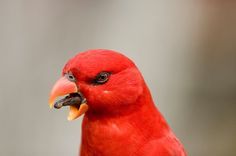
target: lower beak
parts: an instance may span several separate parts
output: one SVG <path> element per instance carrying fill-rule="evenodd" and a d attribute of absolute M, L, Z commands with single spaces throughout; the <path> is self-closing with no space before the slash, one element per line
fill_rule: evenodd
<path fill-rule="evenodd" d="M 49 98 L 49 105 L 51 109 L 55 103 L 57 98 L 61 96 L 69 95 L 74 93 L 78 93 L 81 94 L 78 90 L 78 88 L 75 82 L 70 81 L 64 76 L 63 76 L 56 82 L 51 91 Z M 80 99 L 79 102 L 79 104 L 75 106 L 74 103 L 70 105 L 70 102 L 68 105 L 68 100 L 66 105 L 69 106 L 70 106 L 69 114 L 67 119 L 70 121 L 75 119 L 82 115 L 83 114 L 88 110 L 88 106 L 85 99 Z M 64 105 L 62 104 L 62 106 L 66 106 Z"/>

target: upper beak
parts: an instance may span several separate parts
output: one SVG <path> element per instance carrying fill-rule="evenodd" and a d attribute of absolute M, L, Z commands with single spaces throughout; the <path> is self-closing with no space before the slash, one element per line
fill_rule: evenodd
<path fill-rule="evenodd" d="M 70 81 L 64 76 L 63 76 L 56 82 L 51 91 L 49 98 L 49 104 L 50 108 L 52 108 L 56 100 L 59 96 L 64 96 L 68 94 L 75 93 L 79 93 L 79 92 L 78 88 L 75 82 Z M 79 108 L 75 106 L 71 105 L 70 106 L 70 110 L 68 118 L 68 120 L 73 120 L 77 118 L 83 114 L 88 110 L 88 105 L 86 104 L 86 100 L 83 100 L 79 107 Z"/>

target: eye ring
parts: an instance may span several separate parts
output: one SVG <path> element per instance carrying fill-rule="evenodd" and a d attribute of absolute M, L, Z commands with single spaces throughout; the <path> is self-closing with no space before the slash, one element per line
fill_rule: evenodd
<path fill-rule="evenodd" d="M 76 79 L 74 75 L 70 72 L 65 75 L 68 80 L 74 82 L 76 81 Z"/>
<path fill-rule="evenodd" d="M 108 81 L 111 74 L 112 73 L 106 72 L 102 72 L 100 73 L 96 76 L 96 77 L 94 81 L 95 84 L 103 84 L 107 82 Z"/>

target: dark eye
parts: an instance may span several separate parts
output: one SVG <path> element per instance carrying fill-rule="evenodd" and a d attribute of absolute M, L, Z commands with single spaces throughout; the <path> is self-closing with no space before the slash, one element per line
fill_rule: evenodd
<path fill-rule="evenodd" d="M 109 77 L 110 77 L 110 73 L 108 72 L 102 72 L 100 73 L 96 76 L 96 77 L 94 81 L 95 84 L 103 84 L 108 81 Z"/>
<path fill-rule="evenodd" d="M 69 81 L 75 82 L 76 80 L 76 79 L 72 73 L 68 73 L 67 72 L 66 77 Z"/>

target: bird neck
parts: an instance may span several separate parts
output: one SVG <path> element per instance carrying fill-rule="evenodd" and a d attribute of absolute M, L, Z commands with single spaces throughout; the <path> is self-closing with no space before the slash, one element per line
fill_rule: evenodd
<path fill-rule="evenodd" d="M 127 124 L 127 121 L 132 122 L 132 124 L 139 125 L 138 127 L 143 127 L 147 129 L 151 132 L 153 131 L 154 133 L 159 134 L 161 133 L 160 129 L 161 130 L 169 130 L 169 127 L 167 123 L 162 115 L 157 108 L 154 103 L 148 87 L 147 87 L 145 83 L 143 89 L 143 94 L 139 97 L 135 103 L 129 106 L 125 106 L 125 108 L 121 108 L 120 110 L 112 112 L 113 113 L 108 113 L 90 112 L 86 113 L 84 117 L 87 122 L 91 122 L 97 121 L 102 123 L 113 122 L 125 121 L 124 124 Z M 156 133 L 155 131 L 159 131 L 160 133 Z"/>

